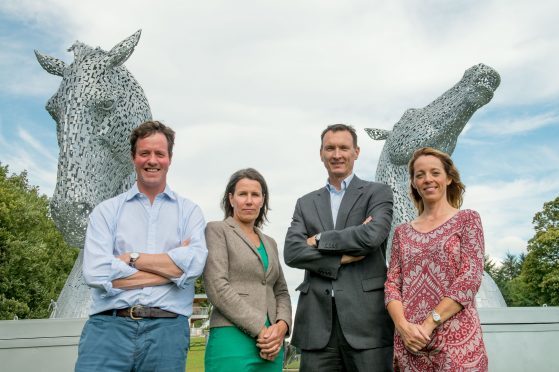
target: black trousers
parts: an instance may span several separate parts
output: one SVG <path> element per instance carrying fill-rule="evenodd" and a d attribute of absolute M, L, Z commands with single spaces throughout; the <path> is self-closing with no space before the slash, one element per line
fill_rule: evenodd
<path fill-rule="evenodd" d="M 393 370 L 393 346 L 361 350 L 352 348 L 348 343 L 344 335 L 339 322 L 335 302 L 332 298 L 332 330 L 328 344 L 324 349 L 318 350 L 302 350 L 301 357 L 300 371 L 303 372 L 366 372 L 384 372 Z M 375 332 L 372 328 L 370 332 Z"/>

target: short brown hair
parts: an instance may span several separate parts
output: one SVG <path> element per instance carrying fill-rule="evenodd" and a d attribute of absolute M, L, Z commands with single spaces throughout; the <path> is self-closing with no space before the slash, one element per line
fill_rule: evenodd
<path fill-rule="evenodd" d="M 172 153 L 174 144 L 175 132 L 169 127 L 158 121 L 146 121 L 133 130 L 130 136 L 131 153 L 133 158 L 135 156 L 136 146 L 138 140 L 148 137 L 156 133 L 162 133 L 166 137 L 168 145 L 168 151 L 169 157 L 172 157 Z"/>
<path fill-rule="evenodd" d="M 260 227 L 263 223 L 267 221 L 267 214 L 269 210 L 269 194 L 266 182 L 263 176 L 256 170 L 252 168 L 245 168 L 237 171 L 231 176 L 227 185 L 221 202 L 221 206 L 224 212 L 225 218 L 232 217 L 234 213 L 233 208 L 229 200 L 229 194 L 234 194 L 237 183 L 242 179 L 247 179 L 259 182 L 261 187 L 264 200 L 258 216 L 255 221 L 255 226 Z"/>
<path fill-rule="evenodd" d="M 461 182 L 459 172 L 455 166 L 450 156 L 446 153 L 431 147 L 424 147 L 415 151 L 408 165 L 410 182 L 410 196 L 420 215 L 423 212 L 424 208 L 423 200 L 417 190 L 412 185 L 414 177 L 414 162 L 421 156 L 433 156 L 437 158 L 441 161 L 445 172 L 452 182 L 447 187 L 447 200 L 452 207 L 456 208 L 460 208 L 463 202 L 463 195 L 465 191 L 465 185 Z"/>
<path fill-rule="evenodd" d="M 357 135 L 355 129 L 350 125 L 339 123 L 335 124 L 329 125 L 326 129 L 325 128 L 321 134 L 321 148 L 322 150 L 324 135 L 325 137 L 326 133 L 330 131 L 335 132 L 342 131 L 346 131 L 350 132 L 351 135 L 353 140 L 353 144 L 354 148 L 357 148 Z"/>

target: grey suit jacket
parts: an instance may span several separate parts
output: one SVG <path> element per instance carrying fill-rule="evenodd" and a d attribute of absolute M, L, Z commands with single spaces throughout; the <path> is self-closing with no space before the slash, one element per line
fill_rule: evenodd
<path fill-rule="evenodd" d="M 300 293 L 295 319 L 292 343 L 304 350 L 315 350 L 324 348 L 329 341 L 332 325 L 332 289 L 334 289 L 336 307 L 340 324 L 347 342 L 355 349 L 366 349 L 393 345 L 393 324 L 385 308 L 383 287 L 386 279 L 386 242 L 391 226 L 393 201 L 391 188 L 384 184 L 364 181 L 354 176 L 343 197 L 335 225 L 332 220 L 330 194 L 325 187 L 304 196 L 297 201 L 293 218 L 285 240 L 284 258 L 287 265 L 305 270 L 304 282 L 297 288 Z M 340 262 L 342 254 L 357 256 L 366 256 L 363 260 L 342 266 Z M 306 239 L 321 232 L 318 248 L 307 245 Z M 367 224 L 362 224 L 368 216 L 374 219 Z"/>
<path fill-rule="evenodd" d="M 214 306 L 210 319 L 210 327 L 229 326 L 233 325 L 255 338 L 265 324 L 267 315 L 272 325 L 281 319 L 285 321 L 290 329 L 292 316 L 290 298 L 287 286 L 280 263 L 276 243 L 273 239 L 257 230 L 257 233 L 264 244 L 269 260 L 268 270 L 264 272 L 263 264 L 258 252 L 233 218 L 229 217 L 225 221 L 209 222 L 206 228 L 206 240 L 208 251 L 208 256 L 204 272 L 204 284 L 209 300 Z"/>

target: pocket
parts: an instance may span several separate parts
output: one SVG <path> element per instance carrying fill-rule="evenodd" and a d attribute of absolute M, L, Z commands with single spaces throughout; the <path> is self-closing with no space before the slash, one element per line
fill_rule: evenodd
<path fill-rule="evenodd" d="M 299 291 L 303 294 L 306 294 L 308 291 L 310 286 L 310 282 L 308 281 L 304 281 L 294 290 Z"/>
<path fill-rule="evenodd" d="M 386 278 L 385 276 L 377 276 L 379 277 L 374 277 L 362 280 L 362 288 L 364 292 L 372 291 L 375 290 L 384 289 L 384 285 Z"/>

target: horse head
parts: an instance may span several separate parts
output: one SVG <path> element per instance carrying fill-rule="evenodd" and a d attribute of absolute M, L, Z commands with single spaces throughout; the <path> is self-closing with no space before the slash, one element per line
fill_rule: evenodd
<path fill-rule="evenodd" d="M 466 70 L 461 80 L 451 88 L 425 107 L 418 109 L 408 109 L 390 131 L 377 129 L 366 129 L 367 133 L 374 139 L 386 139 L 383 151 L 387 152 L 391 163 L 401 165 L 407 165 L 415 150 L 422 147 L 434 147 L 451 155 L 454 150 L 458 137 L 466 124 L 476 110 L 489 102 L 500 83 L 500 76 L 494 69 L 483 64 L 478 64 Z"/>
<path fill-rule="evenodd" d="M 386 140 L 376 170 L 376 180 L 390 185 L 394 194 L 394 204 L 393 227 L 416 218 L 416 210 L 408 195 L 409 191 L 409 180 L 407 166 L 415 150 L 424 147 L 433 147 L 451 155 L 455 148 L 458 138 L 464 127 L 476 110 L 489 102 L 500 83 L 500 76 L 494 69 L 483 64 L 478 64 L 466 70 L 461 80 L 435 100 L 425 107 L 417 109 L 408 109 L 394 126 L 392 130 L 376 129 L 365 129 L 371 138 L 378 140 Z M 393 228 L 390 235 L 389 246 L 393 232 Z"/>
<path fill-rule="evenodd" d="M 141 87 L 123 65 L 132 53 L 139 40 L 140 30 L 106 52 L 98 47 L 94 48 L 77 41 L 68 49 L 74 53 L 74 61 L 68 65 L 60 60 L 34 51 L 41 67 L 51 74 L 63 77 L 58 91 L 47 101 L 46 109 L 55 121 L 59 151 L 57 181 L 54 194 L 51 200 L 51 212 L 54 220 L 68 243 L 83 248 L 88 215 L 99 202 L 114 196 L 130 187 L 135 178 L 131 160 L 130 147 L 128 139 L 132 129 L 141 123 L 152 118 L 148 102 Z"/>

